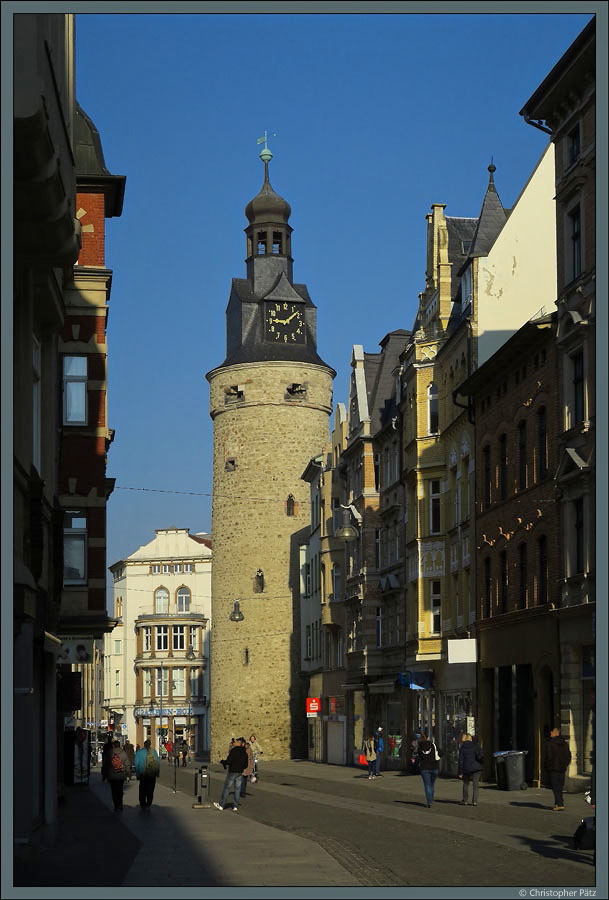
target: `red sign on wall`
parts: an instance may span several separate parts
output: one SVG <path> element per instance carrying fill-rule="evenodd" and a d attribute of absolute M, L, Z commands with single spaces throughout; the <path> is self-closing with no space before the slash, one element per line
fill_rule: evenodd
<path fill-rule="evenodd" d="M 320 698 L 316 698 L 306 697 L 306 712 L 308 717 L 313 716 L 317 716 L 321 711 L 321 702 Z"/>

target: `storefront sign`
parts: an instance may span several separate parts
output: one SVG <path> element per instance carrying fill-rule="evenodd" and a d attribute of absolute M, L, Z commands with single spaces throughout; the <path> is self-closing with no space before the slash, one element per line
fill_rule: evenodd
<path fill-rule="evenodd" d="M 57 664 L 90 663 L 93 661 L 93 639 L 85 635 L 81 636 L 77 635 L 65 636 L 59 636 L 62 644 L 61 649 L 57 656 L 56 660 Z"/>
<path fill-rule="evenodd" d="M 306 711 L 307 717 L 311 717 L 318 716 L 321 712 L 321 702 L 320 698 L 315 698 L 307 697 L 306 700 Z"/>
<path fill-rule="evenodd" d="M 168 707 L 163 705 L 162 710 L 163 717 L 170 716 L 182 716 L 195 715 L 196 707 Z M 161 713 L 161 706 L 154 707 L 144 706 L 142 707 L 136 707 L 134 710 L 134 717 L 141 717 L 146 716 L 149 717 L 159 717 Z"/>
<path fill-rule="evenodd" d="M 477 643 L 475 639 L 447 639 L 447 656 L 449 664 L 460 663 L 473 663 L 477 662 Z"/>

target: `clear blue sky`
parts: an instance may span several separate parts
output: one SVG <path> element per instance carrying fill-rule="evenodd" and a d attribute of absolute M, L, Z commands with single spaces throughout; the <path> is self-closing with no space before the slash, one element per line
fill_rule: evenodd
<path fill-rule="evenodd" d="M 318 311 L 318 350 L 336 370 L 334 401 L 346 401 L 352 344 L 374 353 L 388 330 L 412 327 L 419 292 L 425 287 L 425 217 L 433 202 L 445 203 L 448 216 L 478 216 L 492 156 L 496 166 L 495 181 L 503 206 L 512 207 L 547 144 L 547 135 L 525 123 L 517 113 L 590 19 L 590 14 L 512 14 L 188 15 L 77 15 L 77 97 L 100 131 L 107 169 L 127 177 L 123 217 L 107 220 L 107 266 L 114 270 L 109 319 L 109 423 L 116 431 L 107 469 L 118 485 L 108 506 L 108 564 L 118 561 L 154 537 L 154 529 L 173 526 L 211 531 L 212 433 L 205 374 L 225 357 L 225 311 L 232 277 L 245 277 L 245 205 L 259 190 L 264 175 L 256 139 L 266 130 L 278 132 L 272 142 L 271 183 L 292 207 L 294 278 L 307 284 Z"/>

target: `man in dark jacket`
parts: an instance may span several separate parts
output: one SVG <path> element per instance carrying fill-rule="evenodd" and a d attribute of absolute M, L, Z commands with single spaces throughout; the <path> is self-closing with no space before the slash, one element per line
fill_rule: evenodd
<path fill-rule="evenodd" d="M 242 737 L 237 739 L 235 744 L 230 751 L 226 760 L 221 760 L 224 767 L 228 769 L 220 801 L 213 804 L 216 809 L 222 811 L 231 791 L 235 792 L 232 809 L 236 813 L 238 810 L 240 795 L 242 774 L 248 765 L 248 758 L 245 746 L 245 739 Z"/>
<path fill-rule="evenodd" d="M 462 779 L 463 789 L 461 805 L 467 805 L 468 801 L 469 786 L 470 780 L 472 783 L 472 805 L 477 807 L 478 797 L 478 784 L 482 770 L 483 754 L 479 745 L 473 741 L 472 735 L 468 734 L 464 734 L 459 747 L 458 764 L 458 778 Z"/>
<path fill-rule="evenodd" d="M 545 755 L 544 759 L 545 767 L 549 775 L 551 787 L 554 795 L 554 810 L 564 810 L 564 804 L 563 793 L 566 773 L 572 757 L 567 741 L 561 736 L 559 728 L 553 728 L 545 747 Z"/>

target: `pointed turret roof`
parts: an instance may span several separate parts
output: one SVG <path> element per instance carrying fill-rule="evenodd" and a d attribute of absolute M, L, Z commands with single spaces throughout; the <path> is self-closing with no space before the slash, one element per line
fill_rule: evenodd
<path fill-rule="evenodd" d="M 469 257 L 486 256 L 489 252 L 505 223 L 508 216 L 501 202 L 494 183 L 494 173 L 497 169 L 491 161 L 488 170 L 490 174 L 489 181 L 469 253 Z"/>

